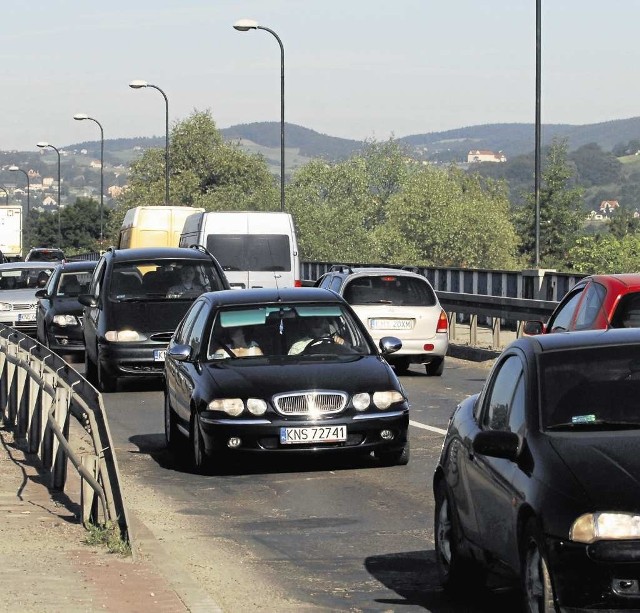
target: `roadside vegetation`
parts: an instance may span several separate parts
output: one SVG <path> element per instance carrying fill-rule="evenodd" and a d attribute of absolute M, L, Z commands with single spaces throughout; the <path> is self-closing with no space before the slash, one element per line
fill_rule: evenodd
<path fill-rule="evenodd" d="M 506 164 L 480 164 L 469 171 L 417 161 L 399 141 L 394 140 L 365 142 L 361 149 L 342 161 L 311 160 L 294 170 L 286 185 L 286 207 L 297 223 L 302 258 L 308 260 L 505 269 L 518 269 L 535 265 L 535 204 L 530 159 L 524 156 Z M 616 182 L 623 174 L 631 180 L 631 194 L 635 193 L 635 177 L 640 174 L 632 142 L 617 149 L 624 162 L 594 145 L 586 145 L 568 155 L 566 141 L 555 141 L 544 153 L 540 191 L 539 266 L 567 272 L 619 272 L 640 269 L 640 223 L 629 208 L 620 208 L 609 221 L 594 227 L 586 222 L 587 201 L 604 197 L 603 184 Z M 175 123 L 170 134 L 170 204 L 201 207 L 207 210 L 280 210 L 279 182 L 263 155 L 246 152 L 238 143 L 224 141 L 209 111 L 194 111 L 187 119 Z M 156 205 L 164 203 L 164 149 L 148 149 L 131 164 L 127 190 L 103 211 L 106 240 L 99 245 L 99 203 L 93 198 L 78 198 L 74 205 L 62 209 L 60 220 L 61 232 L 69 255 L 99 249 L 115 243 L 126 209 L 141 205 Z M 57 214 L 32 211 L 27 224 L 32 244 L 57 245 L 58 232 Z"/>

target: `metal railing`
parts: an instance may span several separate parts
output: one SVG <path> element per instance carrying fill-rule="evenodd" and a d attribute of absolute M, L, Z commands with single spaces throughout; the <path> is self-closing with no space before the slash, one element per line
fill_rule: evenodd
<path fill-rule="evenodd" d="M 0 324 L 0 414 L 4 427 L 13 431 L 17 441 L 24 441 L 28 452 L 37 454 L 50 478 L 49 489 L 64 491 L 69 463 L 75 468 L 81 478 L 80 503 L 83 526 L 109 524 L 119 527 L 121 539 L 131 544 L 129 523 L 121 491 L 118 467 L 101 395 L 86 379 L 59 356 L 29 337 L 7 326 Z M 89 452 L 79 453 L 71 443 L 70 432 L 71 418 L 75 419 L 84 430 L 92 448 Z"/>

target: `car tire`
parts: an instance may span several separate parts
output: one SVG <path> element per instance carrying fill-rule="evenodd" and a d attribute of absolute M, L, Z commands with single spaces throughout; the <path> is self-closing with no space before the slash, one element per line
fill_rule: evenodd
<path fill-rule="evenodd" d="M 482 587 L 484 583 L 484 571 L 474 563 L 459 552 L 460 532 L 459 523 L 454 504 L 445 481 L 441 479 L 435 487 L 435 502 L 434 533 L 436 564 L 440 581 L 444 589 L 450 593 L 458 593 L 462 589 L 467 590 L 471 587 L 476 588 Z"/>
<path fill-rule="evenodd" d="M 393 360 L 392 359 L 391 364 L 394 368 L 396 375 L 405 375 L 409 369 L 410 363 L 408 358 L 397 358 Z"/>
<path fill-rule="evenodd" d="M 374 455 L 384 466 L 404 465 L 408 464 L 410 457 L 410 443 L 408 438 L 404 445 L 401 449 L 396 449 L 392 451 L 375 451 Z"/>
<path fill-rule="evenodd" d="M 165 394 L 164 420 L 165 424 L 165 438 L 168 449 L 177 450 L 182 442 L 183 437 L 177 426 L 177 417 L 171 406 L 168 394 Z"/>
<path fill-rule="evenodd" d="M 97 386 L 97 382 L 96 369 L 95 365 L 89 356 L 88 350 L 85 349 L 85 357 L 84 361 L 85 367 L 85 379 L 90 383 L 95 386 Z"/>
<path fill-rule="evenodd" d="M 100 390 L 105 393 L 111 393 L 117 391 L 118 381 L 117 377 L 110 377 L 102 366 L 98 363 L 97 370 L 97 377 Z"/>
<path fill-rule="evenodd" d="M 522 567 L 521 572 L 522 588 L 524 599 L 524 610 L 528 613 L 552 613 L 557 611 L 555 603 L 555 595 L 543 546 L 543 540 L 536 521 L 532 518 L 525 526 L 521 543 L 521 561 Z"/>
<path fill-rule="evenodd" d="M 444 356 L 439 358 L 435 358 L 429 363 L 425 365 L 426 373 L 429 376 L 442 376 L 444 369 Z"/>
<path fill-rule="evenodd" d="M 196 412 L 192 410 L 192 416 L 190 421 L 189 440 L 191 452 L 191 460 L 192 466 L 195 472 L 201 474 L 207 471 L 209 464 L 209 460 L 206 454 L 202 435 L 199 424 L 199 419 Z"/>

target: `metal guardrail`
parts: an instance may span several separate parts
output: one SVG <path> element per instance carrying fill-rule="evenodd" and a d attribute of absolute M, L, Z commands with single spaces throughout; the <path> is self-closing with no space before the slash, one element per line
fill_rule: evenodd
<path fill-rule="evenodd" d="M 64 491 L 69 463 L 74 466 L 81 479 L 80 503 L 83 525 L 104 525 L 108 522 L 118 527 L 122 540 L 132 543 L 128 518 L 121 491 L 118 467 L 101 395 L 86 379 L 59 356 L 29 337 L 7 326 L 0 324 L 0 416 L 5 427 L 12 430 L 17 440 L 25 440 L 28 452 L 38 454 L 45 470 L 49 472 L 51 489 Z M 79 454 L 70 443 L 70 417 L 75 418 L 87 434 L 92 444 L 91 452 Z"/>

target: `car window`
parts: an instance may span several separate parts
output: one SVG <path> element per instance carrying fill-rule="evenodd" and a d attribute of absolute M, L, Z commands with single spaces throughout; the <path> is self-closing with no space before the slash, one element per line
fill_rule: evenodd
<path fill-rule="evenodd" d="M 358 277 L 349 282 L 343 293 L 345 300 L 353 305 L 374 304 L 387 304 L 399 306 L 433 306 L 437 303 L 435 293 L 427 281 L 419 278 L 400 275 L 389 274 L 376 276 Z"/>
<path fill-rule="evenodd" d="M 580 288 L 566 298 L 557 309 L 549 321 L 547 328 L 549 332 L 568 330 L 577 305 L 582 296 L 583 288 Z"/>
<path fill-rule="evenodd" d="M 106 265 L 106 261 L 103 257 L 98 263 L 94 272 L 89 290 L 89 292 L 93 297 L 97 298 L 100 294 L 103 279 Z"/>
<path fill-rule="evenodd" d="M 9 290 L 20 289 L 31 289 L 36 290 L 44 288 L 47 284 L 54 268 L 43 263 L 42 267 L 30 268 L 17 266 L 0 271 L 0 290 L 5 289 Z"/>
<path fill-rule="evenodd" d="M 197 312 L 194 323 L 187 332 L 186 339 L 186 343 L 192 347 L 192 356 L 199 356 L 202 345 L 203 339 L 206 333 L 205 329 L 205 325 L 209 315 L 209 310 L 205 308 L 201 308 Z"/>
<path fill-rule="evenodd" d="M 591 328 L 601 310 L 602 305 L 606 292 L 605 288 L 600 284 L 591 282 L 583 293 L 584 297 L 579 306 L 576 315 L 574 326 L 575 330 L 587 329 Z"/>
<path fill-rule="evenodd" d="M 512 355 L 505 360 L 493 377 L 490 393 L 486 400 L 481 422 L 482 427 L 491 430 L 510 430 L 510 412 L 515 406 L 514 426 L 519 427 L 517 415 L 517 411 L 522 411 L 524 397 L 521 382 L 523 378 L 523 367 L 519 356 Z"/>
<path fill-rule="evenodd" d="M 187 344 L 187 338 L 194 321 L 204 305 L 202 301 L 198 301 L 193 305 L 177 328 L 174 337 L 175 342 L 178 344 Z"/>
<path fill-rule="evenodd" d="M 622 296 L 612 318 L 611 326 L 616 328 L 625 327 L 640 327 L 640 292 L 634 292 Z"/>

